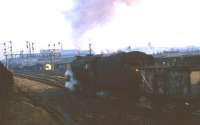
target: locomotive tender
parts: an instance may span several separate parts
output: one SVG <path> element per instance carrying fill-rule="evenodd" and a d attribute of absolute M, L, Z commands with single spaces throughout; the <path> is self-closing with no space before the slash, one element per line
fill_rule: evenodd
<path fill-rule="evenodd" d="M 140 68 L 140 73 L 142 77 L 142 84 L 140 84 L 140 90 L 142 90 L 144 94 L 154 98 L 154 102 L 153 103 L 157 102 L 160 104 L 165 105 L 171 103 L 171 102 L 180 103 L 187 105 L 198 103 L 198 102 L 200 95 L 200 66 L 190 66 L 192 65 L 184 66 L 166 66 L 160 65 L 162 66 L 157 66 L 153 65 L 155 66 L 151 66 Z"/>

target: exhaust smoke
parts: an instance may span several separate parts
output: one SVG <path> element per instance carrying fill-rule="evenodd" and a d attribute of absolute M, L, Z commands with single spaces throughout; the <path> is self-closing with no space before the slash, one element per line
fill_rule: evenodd
<path fill-rule="evenodd" d="M 78 46 L 79 40 L 84 33 L 89 30 L 95 27 L 95 26 L 102 25 L 109 21 L 112 17 L 115 11 L 115 4 L 117 3 L 121 4 L 125 4 L 128 6 L 129 6 L 136 0 L 75 0 L 74 7 L 72 10 L 66 13 L 67 18 L 70 20 L 72 29 L 72 36 L 75 46 Z"/>
<path fill-rule="evenodd" d="M 71 91 L 74 91 L 75 90 L 75 86 L 76 86 L 78 82 L 77 81 L 74 77 L 74 75 L 70 65 L 68 63 L 66 71 L 64 75 L 66 80 L 65 84 L 65 88 Z"/>

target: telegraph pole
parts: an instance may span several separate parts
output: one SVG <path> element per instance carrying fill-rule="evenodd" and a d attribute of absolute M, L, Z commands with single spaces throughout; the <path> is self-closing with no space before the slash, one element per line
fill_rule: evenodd
<path fill-rule="evenodd" d="M 48 49 L 50 58 L 50 63 L 52 67 L 52 70 L 56 69 L 55 68 L 55 58 L 56 44 L 55 43 L 51 44 L 53 45 L 49 44 L 48 45 L 49 51 Z M 52 50 L 51 47 L 51 46 L 53 46 Z"/>
<path fill-rule="evenodd" d="M 32 53 L 34 53 L 35 48 L 34 47 L 34 43 L 32 41 Z"/>
<path fill-rule="evenodd" d="M 26 42 L 27 54 L 29 51 L 29 42 L 27 40 Z"/>
<path fill-rule="evenodd" d="M 29 58 L 31 55 L 31 45 L 29 41 L 26 41 L 27 54 L 26 58 L 27 60 L 27 66 L 29 63 Z"/>
<path fill-rule="evenodd" d="M 32 43 L 28 41 L 26 41 L 26 44 L 27 50 L 29 54 L 30 57 L 31 55 L 34 43 Z M 32 45 L 32 46 L 31 47 L 31 45 Z"/>
<path fill-rule="evenodd" d="M 28 49 L 29 51 L 28 47 L 29 49 L 28 41 L 26 41 L 27 54 L 26 55 L 26 64 L 28 64 Z"/>
<path fill-rule="evenodd" d="M 29 53 L 31 57 L 31 44 L 32 43 L 28 42 L 29 46 Z"/>
<path fill-rule="evenodd" d="M 8 67 L 12 66 L 13 60 L 13 52 L 12 41 L 9 41 L 9 43 L 10 47 L 9 45 L 10 53 L 9 64 L 7 65 L 11 65 Z"/>
<path fill-rule="evenodd" d="M 61 50 L 63 50 L 63 46 L 62 42 L 58 42 L 58 46 L 59 45 Z"/>
<path fill-rule="evenodd" d="M 8 68 L 8 63 L 7 54 L 6 43 L 4 41 L 4 50 L 5 62 L 6 67 Z"/>
<path fill-rule="evenodd" d="M 10 45 L 10 56 L 12 60 L 13 57 L 13 52 L 12 41 L 9 41 Z"/>
<path fill-rule="evenodd" d="M 52 64 L 51 54 L 50 45 L 49 43 L 48 46 L 48 52 L 47 53 L 50 60 L 50 64 Z"/>
<path fill-rule="evenodd" d="M 52 58 L 52 68 L 54 71 L 55 65 L 55 56 L 56 52 L 55 54 L 56 48 L 56 44 L 54 42 L 53 46 L 54 48 L 53 47 L 53 51 L 52 55 L 53 53 Z"/>

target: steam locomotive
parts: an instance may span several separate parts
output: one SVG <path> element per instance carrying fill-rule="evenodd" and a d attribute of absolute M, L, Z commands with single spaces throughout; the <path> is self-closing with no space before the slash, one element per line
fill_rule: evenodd
<path fill-rule="evenodd" d="M 71 64 L 70 68 L 69 66 L 66 72 L 66 76 L 71 77 L 66 83 L 66 87 L 71 88 L 75 88 L 72 86 L 77 86 L 77 89 L 83 93 L 90 95 L 95 94 L 93 93 L 100 94 L 104 94 L 108 93 L 116 96 L 122 96 L 126 97 L 130 96 L 134 97 L 138 97 L 140 92 L 139 91 L 139 84 L 141 84 L 141 79 L 140 75 L 137 71 L 138 68 L 142 66 L 148 65 L 152 65 L 154 63 L 154 59 L 153 56 L 145 54 L 146 53 L 135 51 L 131 52 L 125 53 L 120 53 L 109 55 L 99 55 L 84 57 L 79 57 L 71 63 Z"/>
<path fill-rule="evenodd" d="M 191 64 L 183 65 L 169 65 L 165 63 L 160 62 L 160 59 L 157 59 L 152 56 L 141 52 L 134 51 L 127 53 L 120 53 L 106 56 L 102 55 L 91 56 L 85 57 L 80 57 L 73 61 L 69 67 L 67 71 L 70 71 L 71 77 L 73 80 L 72 85 L 69 78 L 66 87 L 69 87 L 71 84 L 71 88 L 76 87 L 76 89 L 85 94 L 89 95 L 93 95 L 94 93 L 104 95 L 108 93 L 118 97 L 127 98 L 131 97 L 131 99 L 136 100 L 144 97 L 146 98 L 142 100 L 146 103 L 150 103 L 149 102 L 157 108 L 164 105 L 170 105 L 173 103 L 179 107 L 190 107 L 192 102 L 193 103 L 200 98 L 200 66 Z"/>

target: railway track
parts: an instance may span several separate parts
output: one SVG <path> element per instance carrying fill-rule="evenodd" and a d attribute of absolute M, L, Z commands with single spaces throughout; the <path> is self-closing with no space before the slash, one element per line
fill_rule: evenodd
<path fill-rule="evenodd" d="M 17 76 L 25 78 L 47 84 L 53 86 L 61 88 L 64 88 L 64 81 L 65 81 L 64 77 L 53 73 L 49 74 L 37 72 L 16 72 L 18 73 L 13 73 Z M 158 125 L 165 124 L 160 121 L 170 121 L 171 119 L 179 121 L 179 123 L 181 123 L 179 119 L 178 118 L 174 119 L 173 118 L 171 114 L 175 114 L 173 113 L 166 113 L 156 114 L 156 115 L 151 112 L 153 111 L 149 111 L 147 112 L 142 110 L 138 110 L 140 111 L 134 113 L 132 117 L 134 118 L 131 118 L 137 120 L 136 118 L 139 117 L 137 122 L 140 125 Z M 188 122 L 199 121 L 200 116 L 200 112 L 192 112 L 189 114 L 187 113 L 182 116 L 188 116 L 185 118 L 190 120 L 185 120 Z M 45 106 L 49 112 L 55 112 L 51 106 L 46 106 Z M 61 117 L 59 113 L 58 114 L 57 113 L 59 119 Z M 96 115 L 100 117 L 100 114 L 96 114 Z M 179 115 L 174 115 L 174 117 L 176 117 Z M 81 116 L 85 118 L 87 116 Z M 168 118 L 170 120 L 164 120 Z M 183 115 L 181 114 L 179 117 Z M 159 119 L 163 118 L 162 119 L 162 120 Z M 72 121 L 77 121 L 75 120 L 74 120 Z M 50 107 L 50 109 L 48 108 Z M 68 119 L 67 121 L 69 121 Z M 173 123 L 171 124 L 173 125 Z"/>
<path fill-rule="evenodd" d="M 35 81 L 36 81 L 47 84 L 53 86 L 59 87 L 60 88 L 64 88 L 64 77 L 53 73 L 49 74 L 42 73 L 38 72 L 17 72 L 13 74 L 16 75 L 16 76 L 28 79 Z M 68 118 L 67 116 L 64 116 L 55 110 L 54 107 L 49 104 L 44 104 L 46 105 L 39 105 L 44 108 L 49 112 L 54 115 L 55 119 L 62 123 L 63 121 L 63 119 L 73 125 L 80 125 L 78 124 L 82 122 L 81 121 L 77 121 L 77 119 L 73 117 Z M 153 125 L 154 121 L 150 118 L 148 117 L 146 117 L 139 120 L 139 124 L 144 125 Z M 87 112 L 86 115 L 81 116 L 86 119 L 88 119 L 84 122 L 90 122 L 91 117 L 94 117 L 95 120 L 95 116 L 97 116 L 97 120 L 102 114 L 98 114 L 98 113 L 94 116 L 92 115 L 87 117 Z M 143 116 L 143 111 L 141 115 L 140 113 L 138 114 L 136 112 L 136 115 L 140 115 Z M 35 102 L 37 101 L 31 98 L 31 101 L 32 99 L 34 103 Z M 30 96 L 26 96 L 29 97 L 30 99 Z M 76 121 L 78 122 L 73 122 Z M 79 105 L 78 103 L 77 105 Z"/>
<path fill-rule="evenodd" d="M 64 88 L 64 86 L 65 80 L 63 76 L 53 75 L 51 73 L 51 75 L 43 73 L 35 72 L 17 72 L 13 74 L 16 76 L 21 77 L 36 81 L 47 84 L 53 86 L 59 87 L 60 88 Z"/>
<path fill-rule="evenodd" d="M 44 95 L 42 93 L 38 93 L 34 91 L 29 88 L 29 91 L 25 91 L 28 89 L 18 89 L 20 93 L 20 94 L 29 99 L 30 99 L 31 103 L 36 106 L 42 108 L 49 113 L 53 120 L 60 125 L 77 125 L 77 123 L 70 117 L 66 117 L 71 115 L 66 111 L 61 102 L 64 102 L 63 98 L 65 91 L 64 89 L 54 89 L 59 91 L 46 91 Z M 57 87 L 62 88 L 64 87 L 64 78 L 61 76 L 51 75 L 42 73 L 28 72 L 17 72 L 19 73 L 14 73 L 14 75 L 21 78 L 22 79 L 26 79 L 33 80 L 33 82 L 36 81 L 35 83 L 36 87 L 38 84 L 43 84 L 43 83 L 48 85 Z M 54 102 L 50 101 L 52 100 L 56 101 Z M 42 83 L 37 83 L 37 81 L 40 82 Z M 34 86 L 33 85 L 29 86 L 30 87 Z M 43 87 L 47 87 L 45 86 L 40 86 Z M 26 87 L 28 88 L 27 85 Z M 59 110 L 62 109 L 64 110 Z"/>

